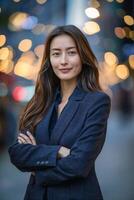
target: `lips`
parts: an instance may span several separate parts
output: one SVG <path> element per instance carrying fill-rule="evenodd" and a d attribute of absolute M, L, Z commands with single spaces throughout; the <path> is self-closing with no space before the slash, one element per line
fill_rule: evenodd
<path fill-rule="evenodd" d="M 73 68 L 62 68 L 64 69 L 58 69 L 63 73 L 67 73 Z"/>

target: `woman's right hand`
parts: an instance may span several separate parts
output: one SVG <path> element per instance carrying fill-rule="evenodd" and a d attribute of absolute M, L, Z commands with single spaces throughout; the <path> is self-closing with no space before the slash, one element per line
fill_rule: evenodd
<path fill-rule="evenodd" d="M 69 155 L 70 153 L 70 149 L 63 146 L 62 145 L 58 152 L 58 158 L 63 158 Z"/>

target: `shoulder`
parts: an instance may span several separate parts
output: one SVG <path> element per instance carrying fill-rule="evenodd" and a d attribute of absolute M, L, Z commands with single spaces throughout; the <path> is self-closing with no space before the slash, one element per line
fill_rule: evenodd
<path fill-rule="evenodd" d="M 91 92 L 86 92 L 85 98 L 83 99 L 83 103 L 86 104 L 86 107 L 91 107 L 89 108 L 93 107 L 107 105 L 109 107 L 111 107 L 111 100 L 109 96 L 109 95 L 104 92 L 100 91 L 96 91 L 95 92 L 93 91 L 89 91 Z"/>
<path fill-rule="evenodd" d="M 93 99 L 91 100 L 100 101 L 98 100 L 109 101 L 110 103 L 111 100 L 109 96 L 109 95 L 102 91 L 89 91 L 91 92 L 87 92 L 85 97 L 85 101 L 86 99 L 87 101 Z"/>

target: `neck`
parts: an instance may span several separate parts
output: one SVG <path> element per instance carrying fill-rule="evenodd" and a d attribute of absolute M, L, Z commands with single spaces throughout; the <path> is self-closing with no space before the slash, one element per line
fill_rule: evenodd
<path fill-rule="evenodd" d="M 73 80 L 74 81 L 65 81 L 61 80 L 60 83 L 61 90 L 62 102 L 63 102 L 67 101 L 70 96 L 75 88 L 77 84 L 77 82 Z"/>

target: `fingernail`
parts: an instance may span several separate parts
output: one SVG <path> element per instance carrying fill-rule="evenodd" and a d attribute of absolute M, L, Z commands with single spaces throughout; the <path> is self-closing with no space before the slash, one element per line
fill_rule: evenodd
<path fill-rule="evenodd" d="M 28 134 L 31 134 L 29 133 L 31 132 L 27 131 Z"/>

